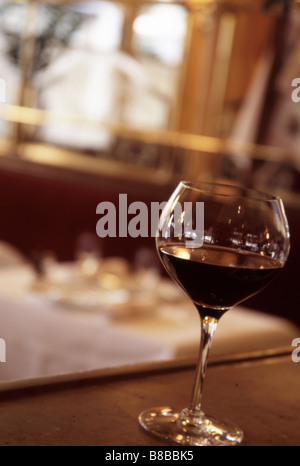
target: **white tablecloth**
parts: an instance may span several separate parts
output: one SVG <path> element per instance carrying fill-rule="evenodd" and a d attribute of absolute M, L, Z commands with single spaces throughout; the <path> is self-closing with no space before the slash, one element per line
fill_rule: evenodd
<path fill-rule="evenodd" d="M 183 356 L 193 356 L 197 354 L 200 335 L 200 327 L 199 318 L 192 304 L 187 300 L 183 299 L 178 302 L 167 302 L 153 306 L 140 314 L 137 312 L 121 318 L 100 309 L 71 308 L 60 304 L 54 304 L 32 292 L 31 286 L 36 277 L 29 266 L 7 268 L 0 272 L 0 337 L 6 341 L 6 362 L 0 363 L 0 381 L 44 376 L 154 361 Z M 283 319 L 238 307 L 226 314 L 221 320 L 215 336 L 212 353 L 216 355 L 224 355 L 290 345 L 293 338 L 300 336 L 298 328 Z"/>

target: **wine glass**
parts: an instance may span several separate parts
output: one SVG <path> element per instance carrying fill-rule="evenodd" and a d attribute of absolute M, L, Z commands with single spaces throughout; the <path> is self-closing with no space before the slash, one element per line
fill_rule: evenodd
<path fill-rule="evenodd" d="M 237 445 L 243 440 L 243 433 L 240 428 L 229 421 L 219 421 L 203 413 L 201 406 L 203 385 L 209 352 L 219 320 L 226 311 L 263 289 L 285 264 L 289 253 L 289 229 L 282 201 L 277 197 L 242 187 L 209 183 L 180 182 L 178 186 L 163 209 L 156 238 L 157 250 L 164 266 L 169 274 L 183 289 L 194 304 L 200 315 L 201 329 L 201 339 L 198 364 L 190 404 L 185 408 L 178 412 L 168 407 L 149 409 L 140 414 L 139 422 L 149 433 L 176 444 L 185 445 Z"/>

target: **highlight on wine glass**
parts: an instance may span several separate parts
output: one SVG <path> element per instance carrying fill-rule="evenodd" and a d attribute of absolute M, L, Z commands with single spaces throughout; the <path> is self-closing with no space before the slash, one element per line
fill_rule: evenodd
<path fill-rule="evenodd" d="M 201 332 L 199 356 L 190 403 L 179 412 L 170 407 L 151 408 L 140 414 L 139 421 L 142 427 L 155 436 L 179 445 L 237 445 L 244 439 L 242 429 L 231 422 L 213 418 L 202 411 L 203 384 L 212 340 L 220 319 L 226 311 L 262 290 L 284 266 L 288 257 L 290 246 L 289 228 L 282 200 L 275 196 L 242 187 L 209 183 L 195 183 L 181 181 L 164 208 L 162 213 L 156 238 L 157 251 L 166 270 L 193 302 L 200 316 Z"/>

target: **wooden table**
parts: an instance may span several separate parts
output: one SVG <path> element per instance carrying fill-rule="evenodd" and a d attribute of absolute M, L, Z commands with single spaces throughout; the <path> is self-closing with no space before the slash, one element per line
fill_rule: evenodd
<path fill-rule="evenodd" d="M 140 428 L 137 419 L 139 413 L 145 409 L 156 406 L 171 405 L 176 408 L 182 408 L 188 404 L 194 375 L 194 361 L 177 360 L 152 364 L 77 374 L 21 383 L 2 384 L 0 395 L 0 445 L 63 445 L 70 446 L 90 445 L 113 446 L 160 446 L 167 445 L 150 436 Z M 286 348 L 272 352 L 254 353 L 237 356 L 229 360 L 213 359 L 208 366 L 204 395 L 204 411 L 220 418 L 229 418 L 242 428 L 245 436 L 243 445 L 250 446 L 300 446 L 300 363 L 293 362 L 291 357 L 292 349 Z"/>

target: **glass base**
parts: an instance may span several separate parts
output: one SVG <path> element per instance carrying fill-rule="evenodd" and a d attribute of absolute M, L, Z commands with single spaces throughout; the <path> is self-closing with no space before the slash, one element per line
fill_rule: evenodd
<path fill-rule="evenodd" d="M 243 433 L 240 428 L 228 421 L 219 421 L 212 418 L 201 413 L 197 415 L 185 408 L 182 412 L 176 412 L 170 408 L 166 407 L 148 409 L 139 415 L 139 420 L 140 424 L 146 431 L 155 436 L 173 443 L 188 446 L 226 446 L 239 444 L 243 438 Z"/>

